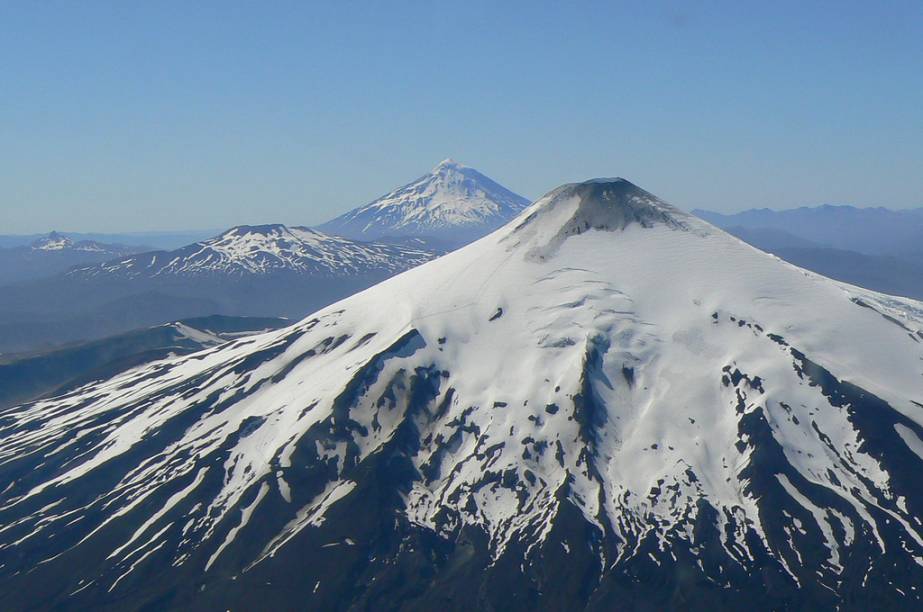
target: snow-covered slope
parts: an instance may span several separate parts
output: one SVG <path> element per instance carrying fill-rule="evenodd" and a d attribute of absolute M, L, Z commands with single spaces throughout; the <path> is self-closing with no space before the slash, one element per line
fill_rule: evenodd
<path fill-rule="evenodd" d="M 113 278 L 215 276 L 241 277 L 285 273 L 319 276 L 345 276 L 372 273 L 396 273 L 432 259 L 435 254 L 424 249 L 399 245 L 359 242 L 325 234 L 308 228 L 271 225 L 235 227 L 212 239 L 190 245 L 174 251 L 157 251 L 75 269 L 69 272 L 69 276 L 83 278 L 106 276 Z"/>
<path fill-rule="evenodd" d="M 280 328 L 292 322 L 285 319 L 273 318 L 228 317 L 216 315 L 206 317 L 187 319 L 133 331 L 89 342 L 73 343 L 51 350 L 24 354 L 0 356 L 0 408 L 59 394 L 94 381 L 107 379 L 136 366 L 172 356 L 185 355 L 235 339 Z"/>
<path fill-rule="evenodd" d="M 435 166 L 430 173 L 371 202 L 318 227 L 325 232 L 366 240 L 387 237 L 412 235 L 436 238 L 458 244 L 471 241 L 496 229 L 514 217 L 530 204 L 528 200 L 510 191 L 474 169 L 448 159 Z"/>
<path fill-rule="evenodd" d="M 923 577 L 923 305 L 827 280 L 762 253 L 619 178 L 563 186 L 539 200 L 512 223 L 472 245 L 390 279 L 282 330 L 139 369 L 60 398 L 0 413 L 0 533 L 0 591 L 8 608 L 26 592 L 30 604 L 230 607 L 568 609 L 744 607 L 818 609 L 919 606 Z"/>

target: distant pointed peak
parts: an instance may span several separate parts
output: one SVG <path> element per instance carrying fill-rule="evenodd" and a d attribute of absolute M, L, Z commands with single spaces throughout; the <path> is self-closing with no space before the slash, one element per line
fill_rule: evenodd
<path fill-rule="evenodd" d="M 386 237 L 414 235 L 444 240 L 448 244 L 460 245 L 487 234 L 510 220 L 529 205 L 530 200 L 516 194 L 470 166 L 466 166 L 451 158 L 441 161 L 428 172 L 363 206 L 354 209 L 317 227 L 325 233 L 365 240 Z"/>

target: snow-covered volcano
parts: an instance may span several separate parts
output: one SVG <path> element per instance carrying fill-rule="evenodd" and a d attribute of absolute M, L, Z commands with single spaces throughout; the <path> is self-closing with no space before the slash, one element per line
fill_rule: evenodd
<path fill-rule="evenodd" d="M 319 226 L 325 232 L 365 240 L 412 235 L 439 239 L 453 245 L 462 244 L 481 237 L 505 224 L 530 204 L 528 200 L 512 192 L 474 169 L 447 158 L 426 175 L 385 195 L 378 199 Z"/>
<path fill-rule="evenodd" d="M 322 310 L 294 326 L 174 360 L 158 362 L 60 398 L 0 412 L 0 537 L 0 604 L 41 606 L 365 609 L 578 609 L 747 607 L 816 609 L 920 606 L 923 570 L 923 305 L 830 281 L 762 253 L 618 178 L 558 187 L 497 233 Z"/>

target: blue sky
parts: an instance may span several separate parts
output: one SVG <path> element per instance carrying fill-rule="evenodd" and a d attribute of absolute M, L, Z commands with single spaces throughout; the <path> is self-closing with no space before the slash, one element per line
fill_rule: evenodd
<path fill-rule="evenodd" d="M 784 208 L 828 202 L 901 207 L 923 206 L 923 4 L 919 2 L 685 2 L 681 3 L 507 2 L 49 2 L 0 3 L 0 233 L 217 228 L 243 223 L 316 224 L 415 178 L 446 156 L 474 166 L 522 195 L 535 198 L 560 183 L 598 176 L 623 176 L 682 207 L 729 211 L 752 207 Z"/>

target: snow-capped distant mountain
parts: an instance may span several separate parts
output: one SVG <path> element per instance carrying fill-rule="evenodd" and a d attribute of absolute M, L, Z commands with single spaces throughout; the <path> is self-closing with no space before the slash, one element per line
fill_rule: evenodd
<path fill-rule="evenodd" d="M 55 231 L 33 240 L 31 244 L 8 248 L 0 248 L 0 285 L 50 276 L 64 271 L 73 266 L 100 262 L 112 258 L 128 256 L 146 249 L 114 244 L 107 244 L 90 240 L 82 240 L 76 241 Z"/>
<path fill-rule="evenodd" d="M 112 278 L 224 276 L 237 277 L 289 274 L 320 276 L 343 276 L 373 273 L 396 273 L 434 258 L 434 252 L 411 246 L 360 242 L 326 234 L 304 227 L 288 227 L 278 224 L 235 227 L 212 239 L 171 251 L 157 251 L 70 270 L 68 275 L 75 278 L 107 277 Z"/>
<path fill-rule="evenodd" d="M 120 245 L 110 245 L 91 240 L 85 240 L 75 241 L 66 236 L 52 230 L 52 232 L 33 241 L 29 248 L 33 251 L 70 251 L 92 253 L 98 253 L 114 257 L 139 251 L 138 247 L 127 247 Z"/>
<path fill-rule="evenodd" d="M 503 225 L 530 204 L 528 200 L 512 192 L 474 169 L 448 159 L 435 166 L 430 173 L 371 202 L 319 226 L 322 231 L 358 239 L 370 240 L 384 237 L 413 235 L 440 239 L 458 245 L 481 237 Z"/>
<path fill-rule="evenodd" d="M 289 328 L 135 370 L 63 397 L 0 412 L 0 543 L 0 603 L 4 607 L 138 607 L 373 609 L 896 609 L 919 608 L 923 590 L 923 304 L 838 283 L 784 263 L 616 178 L 559 187 L 489 237 L 321 310 Z"/>
<path fill-rule="evenodd" d="M 47 235 L 36 240 L 29 246 L 33 250 L 55 251 L 60 250 L 71 249 L 75 246 L 72 240 L 53 231 Z"/>
<path fill-rule="evenodd" d="M 120 233 L 96 233 L 68 232 L 64 235 L 73 242 L 91 241 L 106 245 L 117 245 L 140 250 L 170 249 L 180 247 L 193 242 L 207 239 L 215 235 L 218 231 L 200 230 L 179 230 L 175 231 L 156 231 Z M 0 234 L 0 249 L 32 245 L 35 241 L 43 238 L 48 235 Z"/>

